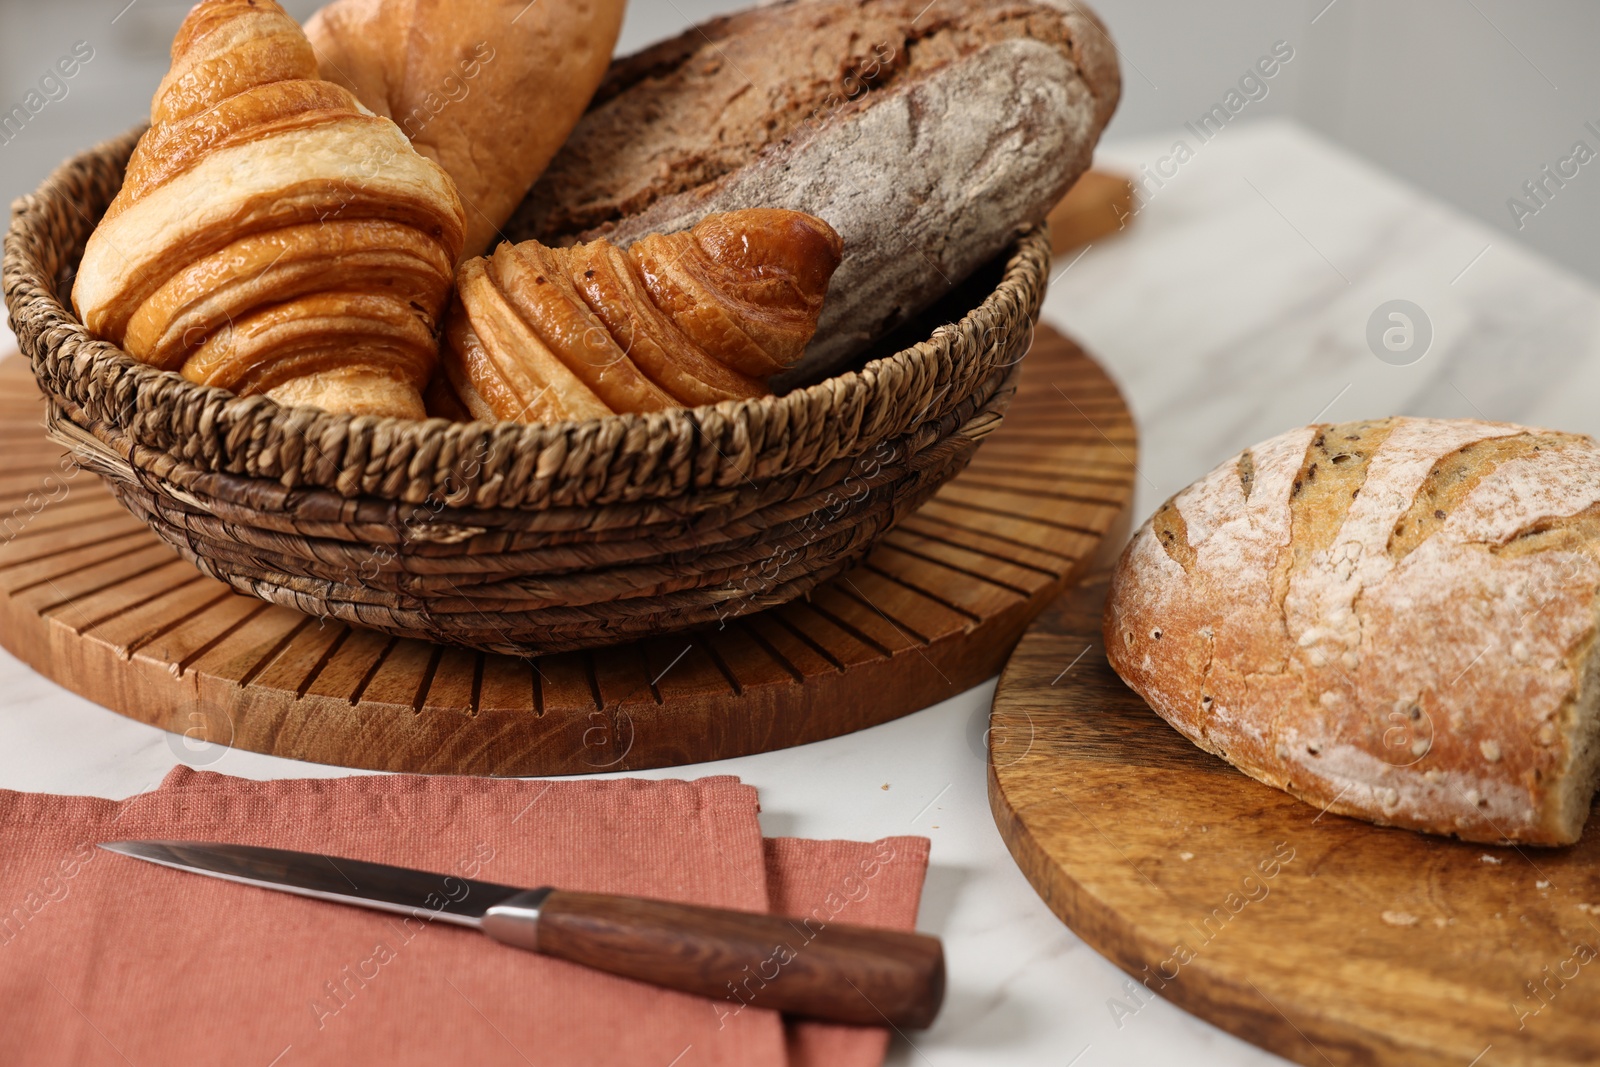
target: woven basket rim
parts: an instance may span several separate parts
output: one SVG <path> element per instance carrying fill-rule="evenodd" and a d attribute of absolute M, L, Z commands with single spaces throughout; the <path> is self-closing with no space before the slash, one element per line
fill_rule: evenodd
<path fill-rule="evenodd" d="M 244 473 L 229 442 L 271 439 L 367 443 L 351 461 L 347 445 L 336 474 L 321 478 L 315 470 L 283 471 L 274 479 L 286 484 L 318 485 L 355 495 L 417 500 L 415 467 L 424 460 L 443 472 L 462 457 L 501 447 L 540 456 L 554 445 L 564 450 L 585 442 L 603 441 L 614 456 L 626 456 L 662 440 L 705 440 L 709 422 L 734 435 L 757 423 L 767 427 L 802 426 L 810 413 L 848 403 L 864 408 L 895 382 L 925 376 L 941 357 L 952 358 L 962 336 L 978 335 L 1007 319 L 1006 305 L 1016 302 L 1036 313 L 1043 291 L 1039 258 L 1048 268 L 1048 231 L 1043 223 L 1018 229 L 1003 253 L 1005 260 L 999 283 L 957 321 L 940 324 L 926 339 L 858 367 L 783 394 L 659 412 L 614 414 L 592 419 L 533 424 L 420 420 L 334 414 L 310 407 L 285 407 L 262 395 L 246 397 L 141 363 L 116 345 L 94 338 L 60 295 L 59 282 L 76 263 L 83 249 L 55 247 L 63 266 L 52 274 L 38 253 L 50 228 L 48 213 L 65 205 L 92 229 L 104 211 L 103 203 L 87 210 L 76 194 L 98 168 L 114 167 L 119 176 L 146 124 L 63 161 L 36 191 L 14 202 L 4 250 L 4 293 L 15 333 L 43 390 L 79 424 L 108 420 L 138 443 L 195 468 L 222 473 Z M 345 488 L 348 463 L 377 459 L 377 448 L 410 445 L 412 488 L 376 486 L 369 477 L 352 493 Z M 207 426 L 218 448 L 197 452 L 159 432 L 175 422 L 174 412 L 186 412 L 191 424 Z M 860 433 L 855 452 L 906 428 L 885 426 L 881 434 Z M 125 398 L 106 416 L 107 397 Z M 852 452 L 845 447 L 823 457 L 829 460 Z M 625 484 L 611 498 L 630 498 Z M 924 414 L 938 415 L 935 403 Z"/>

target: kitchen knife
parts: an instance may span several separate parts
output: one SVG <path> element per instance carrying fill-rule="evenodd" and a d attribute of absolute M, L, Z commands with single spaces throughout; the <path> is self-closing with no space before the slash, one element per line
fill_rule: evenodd
<path fill-rule="evenodd" d="M 836 1022 L 926 1029 L 940 1010 L 946 981 L 941 942 L 918 934 L 824 922 L 814 917 L 786 918 L 639 898 L 542 888 L 527 889 L 351 859 L 251 846 L 184 841 L 124 841 L 103 843 L 102 848 L 148 862 L 244 884 L 477 929 L 502 943 L 655 985 L 730 1002 Z"/>

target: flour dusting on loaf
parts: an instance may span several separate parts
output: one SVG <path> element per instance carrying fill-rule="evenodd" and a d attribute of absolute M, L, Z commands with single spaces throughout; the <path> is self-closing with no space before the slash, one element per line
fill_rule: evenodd
<path fill-rule="evenodd" d="M 1298 428 L 1235 456 L 1165 504 L 1136 535 L 1116 570 L 1106 613 L 1105 642 L 1112 666 L 1154 709 L 1190 739 L 1251 775 L 1329 811 L 1482 842 L 1570 843 L 1580 837 L 1594 791 L 1600 740 L 1600 652 L 1595 642 L 1600 572 L 1600 446 L 1587 437 L 1477 421 L 1399 418 Z"/>
<path fill-rule="evenodd" d="M 604 237 L 623 248 L 645 235 L 689 229 L 708 214 L 770 206 L 823 217 L 843 236 L 846 254 L 827 297 L 817 337 L 796 369 L 777 382 L 779 389 L 835 372 L 1010 246 L 1020 228 L 1042 221 L 1091 161 L 1092 148 L 1115 109 L 1121 86 L 1111 39 L 1090 12 L 1073 0 L 788 0 L 714 19 L 614 64 L 589 110 L 508 227 L 508 234 L 557 246 Z"/>

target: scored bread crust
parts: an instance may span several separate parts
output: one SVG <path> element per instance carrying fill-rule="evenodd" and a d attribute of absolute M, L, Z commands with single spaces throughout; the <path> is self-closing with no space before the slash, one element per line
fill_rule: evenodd
<path fill-rule="evenodd" d="M 1570 843 L 1580 838 L 1593 795 L 1600 736 L 1600 676 L 1595 639 L 1600 572 L 1600 448 L 1591 438 L 1474 420 L 1395 419 L 1295 429 L 1243 452 L 1172 498 L 1137 533 L 1116 567 L 1103 624 L 1107 656 L 1120 676 L 1186 737 L 1250 775 L 1328 811 L 1481 842 Z"/>
<path fill-rule="evenodd" d="M 513 237 L 560 245 L 602 237 L 624 247 L 649 234 L 687 230 L 708 214 L 763 207 L 797 210 L 825 219 L 843 238 L 847 254 L 829 292 L 816 338 L 796 368 L 774 384 L 781 389 L 837 370 L 1003 251 L 1019 228 L 1041 221 L 1090 162 L 1093 146 L 1117 105 L 1120 83 L 1112 41 L 1090 11 L 1069 0 L 789 0 L 715 19 L 613 65 L 589 110 L 506 229 Z"/>

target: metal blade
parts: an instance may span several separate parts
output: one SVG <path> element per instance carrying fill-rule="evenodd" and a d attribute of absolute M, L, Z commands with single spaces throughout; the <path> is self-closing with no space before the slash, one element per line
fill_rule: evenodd
<path fill-rule="evenodd" d="M 489 908 L 525 890 L 459 877 L 318 854 L 230 844 L 150 840 L 101 843 L 101 848 L 148 862 L 234 882 L 330 901 L 477 928 Z"/>

